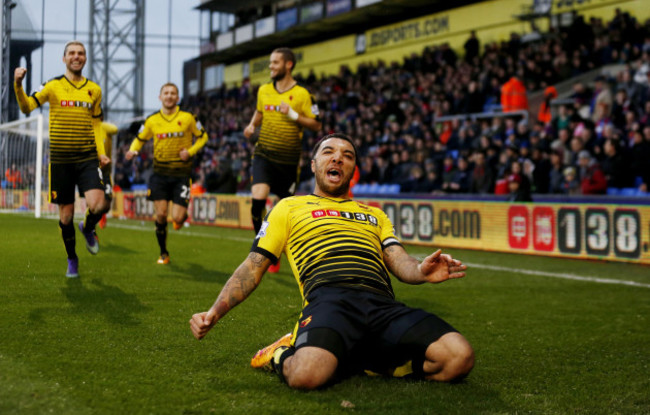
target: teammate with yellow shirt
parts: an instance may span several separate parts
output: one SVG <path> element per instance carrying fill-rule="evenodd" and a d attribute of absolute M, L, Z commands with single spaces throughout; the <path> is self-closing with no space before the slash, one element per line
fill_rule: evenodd
<path fill-rule="evenodd" d="M 192 158 L 207 143 L 207 134 L 198 120 L 191 113 L 183 111 L 178 107 L 179 95 L 178 87 L 172 83 L 166 83 L 161 88 L 159 98 L 162 104 L 161 110 L 149 116 L 144 123 L 125 156 L 128 161 L 135 157 L 146 141 L 154 137 L 154 171 L 149 183 L 148 199 L 154 201 L 156 236 L 161 251 L 157 264 L 168 264 L 170 259 L 166 244 L 167 230 L 168 204 L 172 200 L 172 210 L 171 214 L 175 229 L 180 229 L 188 216 L 187 211 L 190 198 Z"/>
<path fill-rule="evenodd" d="M 258 139 L 254 150 L 252 165 L 252 202 L 251 211 L 254 230 L 258 234 L 263 219 L 268 195 L 272 191 L 281 199 L 294 194 L 299 176 L 299 163 L 302 150 L 303 127 L 317 132 L 321 127 L 318 108 L 308 90 L 297 82 L 291 74 L 297 62 L 294 54 L 289 48 L 278 48 L 271 53 L 269 67 L 273 82 L 262 85 L 258 90 L 256 110 L 249 124 L 244 131 L 245 138 L 252 137 L 257 127 L 261 126 Z M 277 272 L 277 268 L 272 267 L 270 272 Z"/>
<path fill-rule="evenodd" d="M 101 106 L 102 92 L 98 85 L 82 76 L 82 71 L 87 59 L 85 47 L 80 41 L 70 41 L 65 45 L 63 59 L 66 69 L 65 74 L 46 82 L 39 90 L 28 97 L 22 86 L 22 82 L 28 71 L 24 68 L 16 68 L 14 75 L 14 87 L 18 103 L 22 112 L 27 114 L 46 103 L 50 104 L 49 121 L 50 148 L 49 153 L 49 186 L 48 201 L 59 205 L 60 228 L 68 259 L 67 277 L 73 278 L 78 277 L 78 259 L 75 249 L 74 211 L 75 185 L 83 195 L 88 208 L 84 221 L 78 225 L 85 238 L 88 251 L 94 255 L 99 251 L 99 245 L 95 231 L 95 226 L 110 206 L 104 196 L 104 184 L 101 178 L 100 168 L 109 164 L 110 160 L 105 151 L 101 133 L 102 110 Z"/>

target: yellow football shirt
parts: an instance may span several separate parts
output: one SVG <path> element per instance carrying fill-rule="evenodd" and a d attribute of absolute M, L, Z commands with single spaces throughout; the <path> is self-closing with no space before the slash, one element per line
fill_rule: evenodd
<path fill-rule="evenodd" d="M 379 209 L 348 199 L 331 199 L 313 195 L 284 198 L 280 201 L 267 216 L 251 250 L 276 261 L 283 251 L 288 259 L 304 300 L 311 291 L 320 286 L 340 286 L 366 290 L 395 298 L 388 271 L 383 260 L 383 249 L 388 246 L 399 243 L 393 232 L 393 226 L 384 212 Z"/>
<path fill-rule="evenodd" d="M 207 135 L 200 122 L 190 112 L 181 111 L 177 106 L 175 112 L 170 115 L 166 115 L 159 111 L 149 116 L 144 123 L 130 147 L 130 151 L 139 151 L 147 140 L 154 138 L 154 172 L 163 175 L 182 177 L 191 175 L 192 158 L 186 161 L 180 160 L 180 151 L 184 148 L 188 150 L 190 156 L 194 156 L 207 142 Z M 193 144 L 194 137 L 196 140 Z"/>
<path fill-rule="evenodd" d="M 254 151 L 254 156 L 260 156 L 278 164 L 299 164 L 302 147 L 303 128 L 296 121 L 289 119 L 287 115 L 281 113 L 279 109 L 282 101 L 289 104 L 293 110 L 302 115 L 316 120 L 319 114 L 318 108 L 308 90 L 304 87 L 298 84 L 283 93 L 277 91 L 274 83 L 268 83 L 261 86 L 258 91 L 256 110 L 263 115 L 259 138 Z"/>
<path fill-rule="evenodd" d="M 98 150 L 102 155 L 104 150 L 103 143 L 96 141 L 95 132 L 95 123 L 99 124 L 99 120 L 102 115 L 101 103 L 102 95 L 101 88 L 93 82 L 85 78 L 80 83 L 74 83 L 63 75 L 50 80 L 41 86 L 40 90 L 30 96 L 26 95 L 22 87 L 15 87 L 16 95 L 21 111 L 27 114 L 35 109 L 49 102 L 50 106 L 49 115 L 50 163 L 74 163 L 98 159 Z"/>

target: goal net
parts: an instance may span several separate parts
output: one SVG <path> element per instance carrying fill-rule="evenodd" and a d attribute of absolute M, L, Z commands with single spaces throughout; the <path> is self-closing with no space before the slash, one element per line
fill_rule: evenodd
<path fill-rule="evenodd" d="M 54 205 L 50 205 L 47 200 L 48 184 L 48 173 L 49 141 L 43 115 L 39 115 L 28 118 L 7 123 L 0 124 L 0 211 L 7 212 L 33 212 L 36 217 L 56 215 L 58 211 Z"/>

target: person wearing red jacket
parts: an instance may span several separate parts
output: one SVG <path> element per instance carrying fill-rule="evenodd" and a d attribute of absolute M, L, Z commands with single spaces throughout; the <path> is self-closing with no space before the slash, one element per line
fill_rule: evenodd
<path fill-rule="evenodd" d="M 581 150 L 578 156 L 578 163 L 580 171 L 581 189 L 583 194 L 587 195 L 596 194 L 605 194 L 607 190 L 607 179 L 600 166 L 587 150 Z"/>

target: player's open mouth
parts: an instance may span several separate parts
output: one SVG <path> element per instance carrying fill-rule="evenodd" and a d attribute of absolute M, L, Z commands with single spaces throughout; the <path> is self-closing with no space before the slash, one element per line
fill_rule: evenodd
<path fill-rule="evenodd" d="M 327 177 L 332 181 L 338 182 L 341 180 L 342 176 L 341 172 L 339 170 L 335 169 L 331 169 L 327 171 Z"/>

